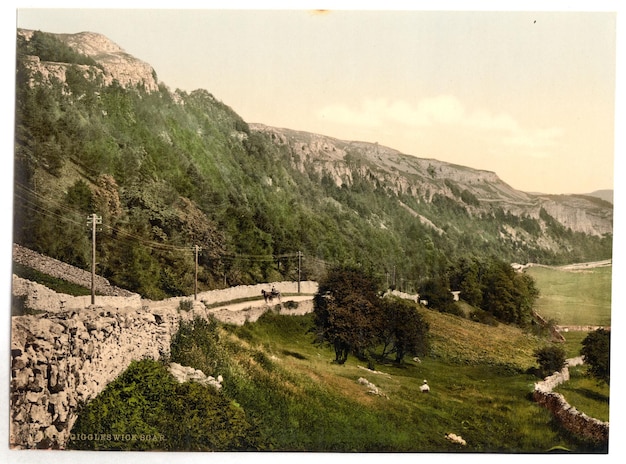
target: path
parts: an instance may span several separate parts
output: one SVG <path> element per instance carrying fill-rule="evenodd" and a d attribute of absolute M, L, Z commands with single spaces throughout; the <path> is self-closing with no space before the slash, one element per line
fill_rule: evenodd
<path fill-rule="evenodd" d="M 247 321 L 252 322 L 256 321 L 263 313 L 278 306 L 281 307 L 280 314 L 301 315 L 311 312 L 313 309 L 313 295 L 295 295 L 282 297 L 282 304 L 276 299 L 271 303 L 266 304 L 263 299 L 230 304 L 227 302 L 223 305 L 216 306 L 206 310 L 208 314 L 212 315 L 222 322 L 242 325 Z M 287 302 L 294 302 L 298 303 L 298 307 L 293 309 L 288 308 Z"/>

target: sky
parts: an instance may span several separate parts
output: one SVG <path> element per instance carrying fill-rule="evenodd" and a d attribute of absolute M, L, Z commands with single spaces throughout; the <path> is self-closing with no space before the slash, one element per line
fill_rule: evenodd
<path fill-rule="evenodd" d="M 160 80 L 173 90 L 206 89 L 248 121 L 318 133 L 342 139 L 375 142 L 414 155 L 496 172 L 505 182 L 522 191 L 552 193 L 582 193 L 613 188 L 616 30 L 616 14 L 610 11 L 560 12 L 538 11 L 415 11 L 383 9 L 379 1 L 377 10 L 333 9 L 322 11 L 307 9 L 130 9 L 18 8 L 17 27 L 60 33 L 101 32 L 129 53 L 153 66 Z"/>

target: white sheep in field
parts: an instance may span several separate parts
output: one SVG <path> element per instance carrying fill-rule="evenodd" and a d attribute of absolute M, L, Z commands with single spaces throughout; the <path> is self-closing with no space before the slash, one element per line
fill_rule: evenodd
<path fill-rule="evenodd" d="M 466 446 L 467 442 L 462 437 L 457 435 L 453 433 L 449 433 L 445 435 L 448 440 L 454 443 L 461 444 L 459 445 Z"/>
<path fill-rule="evenodd" d="M 419 387 L 421 392 L 425 393 L 429 393 L 430 392 L 430 388 L 427 382 L 427 380 L 424 380 L 422 385 Z"/>

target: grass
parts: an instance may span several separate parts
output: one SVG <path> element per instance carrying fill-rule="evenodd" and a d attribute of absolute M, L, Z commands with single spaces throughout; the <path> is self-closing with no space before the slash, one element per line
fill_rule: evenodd
<path fill-rule="evenodd" d="M 537 379 L 521 370 L 534 364 L 532 349 L 543 342 L 510 327 L 494 328 L 466 321 L 461 332 L 449 332 L 450 327 L 458 325 L 459 319 L 453 316 L 431 312 L 430 323 L 437 322 L 431 354 L 417 362 L 410 360 L 401 365 L 390 363 L 376 365 L 377 373 L 363 369 L 366 363 L 351 356 L 344 365 L 332 364 L 333 350 L 315 345 L 305 331 L 310 325 L 310 316 L 286 316 L 267 314 L 253 324 L 226 327 L 234 344 L 245 343 L 248 349 L 262 351 L 274 378 L 274 389 L 269 381 L 258 382 L 249 399 L 236 398 L 248 412 L 267 422 L 265 433 L 275 441 L 275 449 L 284 450 L 331 451 L 544 452 L 554 447 L 564 447 L 571 450 L 588 451 L 594 447 L 578 442 L 555 426 L 549 413 L 531 401 L 530 394 Z M 363 376 L 382 390 L 386 396 L 374 396 L 356 381 Z M 467 447 L 453 444 L 444 439 L 447 432 L 461 435 L 468 443 Z M 418 391 L 424 378 L 432 385 L 429 395 Z M 480 338 L 484 349 L 468 350 Z M 303 435 L 293 429 L 297 426 L 306 429 Z M 510 349 L 503 349 L 503 343 L 508 337 Z M 460 334 L 470 337 L 465 341 L 458 341 Z M 511 352 L 510 346 L 520 344 Z"/>
<path fill-rule="evenodd" d="M 588 332 L 580 331 L 571 331 L 562 333 L 565 339 L 565 343 L 562 346 L 566 354 L 566 358 L 572 358 L 580 356 L 580 352 L 582 348 L 582 343 L 588 334 Z"/>
<path fill-rule="evenodd" d="M 187 330 L 171 360 L 202 370 L 208 375 L 224 377 L 221 394 L 243 411 L 265 449 L 275 451 L 493 453 L 545 453 L 551 450 L 567 450 L 579 453 L 606 452 L 606 448 L 582 441 L 562 429 L 547 410 L 532 401 L 531 394 L 538 379 L 530 373 L 537 364 L 533 352 L 547 343 L 545 339 L 504 324 L 491 326 L 421 308 L 421 312 L 430 326 L 428 353 L 418 360 L 408 359 L 401 365 L 390 362 L 377 362 L 374 371 L 363 368 L 368 363 L 351 356 L 344 365 L 335 364 L 333 349 L 313 344 L 312 315 L 290 316 L 267 312 L 257 322 L 236 326 L 213 321 L 202 329 Z M 572 369 L 572 380 L 558 389 L 570 403 L 587 414 L 602 420 L 608 419 L 608 388 L 587 377 L 584 366 Z M 578 275 L 542 269 L 537 282 L 545 298 L 558 301 L 556 293 L 580 283 Z M 564 347 L 568 357 L 578 356 L 585 333 L 567 332 Z M 373 395 L 357 380 L 362 377 L 376 385 L 383 395 Z M 455 433 L 467 441 L 467 447 L 446 440 L 447 433 Z M 587 320 L 594 325 L 604 317 L 605 311 L 600 309 Z M 425 378 L 432 389 L 427 395 L 418 390 Z M 606 282 L 606 269 L 591 275 L 600 282 Z"/>
<path fill-rule="evenodd" d="M 53 277 L 41 272 L 14 262 L 13 265 L 13 273 L 22 278 L 38 283 L 47 287 L 56 292 L 74 296 L 85 296 L 91 294 L 91 290 L 85 287 L 57 278 Z"/>
<path fill-rule="evenodd" d="M 609 385 L 602 381 L 599 381 L 585 374 L 586 367 L 582 366 L 578 366 L 570 369 L 570 380 L 556 388 L 555 391 L 562 394 L 571 405 L 575 405 L 576 409 L 583 412 L 589 416 L 604 421 L 609 421 Z"/>
<path fill-rule="evenodd" d="M 504 324 L 500 324 L 496 327 L 478 323 L 461 317 L 428 310 L 420 309 L 430 327 L 429 333 L 431 348 L 430 356 L 454 363 L 472 365 L 500 366 L 510 370 L 521 372 L 535 365 L 534 350 L 546 344 L 543 339 L 523 331 L 516 327 Z"/>
<path fill-rule="evenodd" d="M 525 271 L 536 280 L 540 295 L 535 307 L 539 314 L 548 319 L 556 320 L 559 325 L 588 325 L 611 326 L 611 286 L 612 266 L 576 270 L 564 270 L 560 268 L 538 267 L 530 267 Z"/>
<path fill-rule="evenodd" d="M 523 369 L 534 364 L 532 349 L 545 341 L 508 326 L 490 327 L 449 315 L 422 309 L 432 328 L 431 352 L 419 361 L 407 359 L 405 363 L 378 362 L 374 371 L 363 368 L 367 364 L 351 355 L 343 366 L 333 363 L 334 353 L 331 348 L 314 344 L 311 332 L 312 314 L 296 317 L 267 312 L 256 322 L 238 326 L 219 323 L 215 320 L 182 325 L 172 349 L 171 360 L 202 370 L 209 375 L 223 375 L 221 394 L 226 401 L 245 412 L 245 420 L 254 426 L 255 435 L 263 449 L 277 451 L 363 452 L 543 453 L 553 449 L 566 449 L 576 452 L 604 452 L 591 444 L 579 441 L 555 424 L 549 412 L 531 400 L 533 385 L 538 379 Z M 357 380 L 362 377 L 376 385 L 383 394 L 374 396 Z M 467 447 L 446 440 L 447 433 L 454 433 L 466 439 Z M 429 394 L 420 393 L 419 388 L 425 378 L 432 388 Z M 95 422 L 91 427 L 102 428 Z M 167 435 L 168 429 L 158 431 Z"/>

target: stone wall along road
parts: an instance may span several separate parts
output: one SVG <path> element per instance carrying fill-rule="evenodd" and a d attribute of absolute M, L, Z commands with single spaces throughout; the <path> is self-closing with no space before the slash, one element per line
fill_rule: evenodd
<path fill-rule="evenodd" d="M 231 305 L 225 302 L 210 309 L 197 299 L 189 311 L 180 311 L 180 301 L 194 299 L 189 297 L 157 301 L 142 300 L 135 295 L 128 297 L 96 297 L 96 306 L 85 305 L 83 298 L 60 294 L 14 276 L 14 289 L 42 313 L 11 317 L 11 328 L 10 447 L 64 449 L 76 419 L 78 407 L 96 397 L 106 386 L 123 372 L 132 361 L 147 358 L 158 359 L 169 352 L 171 340 L 181 322 L 212 315 L 224 322 L 239 324 L 257 319 L 264 312 L 277 306 L 278 300 L 267 306 L 261 296 L 261 289 L 269 290 L 273 286 L 285 294 L 297 288 L 297 282 L 282 282 L 241 287 L 202 293 L 199 297 L 216 304 L 226 298 L 234 300 L 255 297 L 260 299 Z M 296 309 L 288 309 L 291 305 L 278 305 L 282 314 L 302 314 L 313 310 L 312 298 L 317 289 L 316 282 L 301 282 L 301 288 L 311 293 L 304 295 L 282 297 L 283 304 L 291 300 L 299 302 Z M 60 308 L 60 301 L 64 301 L 64 309 Z M 37 298 L 32 297 L 36 290 Z"/>

